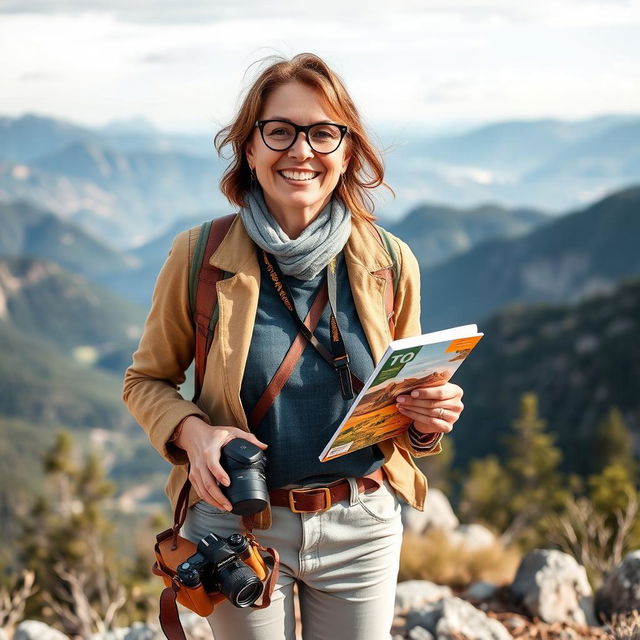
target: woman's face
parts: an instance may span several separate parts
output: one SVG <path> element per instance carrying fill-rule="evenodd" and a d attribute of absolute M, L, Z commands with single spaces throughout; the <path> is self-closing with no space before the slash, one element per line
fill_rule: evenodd
<path fill-rule="evenodd" d="M 301 219 L 308 223 L 329 202 L 332 193 L 349 162 L 347 143 L 344 139 L 337 150 L 328 154 L 317 154 L 308 144 L 304 133 L 299 131 L 293 146 L 285 151 L 273 151 L 264 144 L 257 126 L 245 147 L 248 163 L 255 171 L 257 179 L 263 190 L 265 201 L 271 213 L 277 218 L 283 215 L 286 220 Z M 299 82 L 290 82 L 275 89 L 269 96 L 259 117 L 260 120 L 275 119 L 288 120 L 299 125 L 307 125 L 322 122 L 344 123 L 335 120 L 327 110 L 322 95 L 315 89 Z M 294 177 L 291 171 L 299 172 Z"/>

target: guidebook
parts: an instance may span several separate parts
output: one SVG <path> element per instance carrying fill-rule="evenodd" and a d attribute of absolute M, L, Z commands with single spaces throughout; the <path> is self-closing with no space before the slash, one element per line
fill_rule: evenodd
<path fill-rule="evenodd" d="M 398 395 L 410 393 L 414 388 L 438 385 L 447 382 L 484 335 L 477 330 L 477 326 L 473 324 L 392 341 L 375 369 L 364 385 L 344 419 L 318 458 L 323 462 L 329 460 L 398 435 L 408 429 L 413 420 L 397 411 L 395 399 Z"/>

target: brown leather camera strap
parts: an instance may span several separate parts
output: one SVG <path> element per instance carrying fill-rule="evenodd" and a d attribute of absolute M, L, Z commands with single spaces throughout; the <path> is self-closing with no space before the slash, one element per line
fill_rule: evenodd
<path fill-rule="evenodd" d="M 168 640 L 187 640 L 179 616 L 176 599 L 178 586 L 173 584 L 171 587 L 166 587 L 162 592 L 160 598 L 160 606 L 159 619 L 161 628 L 163 632 Z"/>
<path fill-rule="evenodd" d="M 266 548 L 259 544 L 251 533 L 246 534 L 250 539 L 252 543 L 256 545 L 259 551 L 263 552 L 271 556 L 273 560 L 273 565 L 270 572 L 265 581 L 261 601 L 259 605 L 252 605 L 253 608 L 261 609 L 269 606 L 271 602 L 271 597 L 276 584 L 279 573 L 279 554 L 275 548 L 270 547 Z"/>

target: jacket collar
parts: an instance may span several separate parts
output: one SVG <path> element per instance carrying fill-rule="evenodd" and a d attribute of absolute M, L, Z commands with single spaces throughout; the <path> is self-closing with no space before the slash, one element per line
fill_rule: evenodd
<path fill-rule="evenodd" d="M 372 224 L 352 218 L 352 231 L 344 250 L 346 262 L 358 264 L 372 274 L 380 270 L 391 268 L 391 259 Z M 248 235 L 239 216 L 236 216 L 226 236 L 210 259 L 210 264 L 226 272 L 236 273 L 246 268 L 250 262 L 256 260 L 256 246 Z"/>

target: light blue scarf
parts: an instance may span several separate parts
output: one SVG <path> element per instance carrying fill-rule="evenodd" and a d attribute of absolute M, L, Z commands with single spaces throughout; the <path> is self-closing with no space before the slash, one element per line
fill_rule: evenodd
<path fill-rule="evenodd" d="M 247 195 L 245 200 L 246 204 L 239 213 L 248 234 L 258 246 L 275 256 L 283 273 L 304 280 L 311 280 L 324 269 L 330 260 L 342 250 L 350 236 L 351 228 L 351 214 L 340 198 L 333 196 L 313 222 L 307 226 L 297 238 L 291 239 L 282 229 L 270 213 L 264 200 L 262 189 L 255 185 Z"/>

